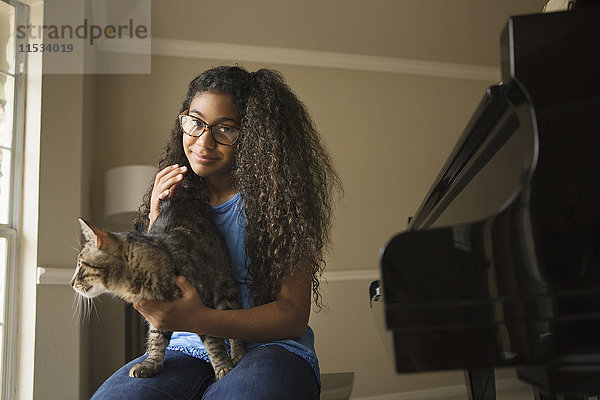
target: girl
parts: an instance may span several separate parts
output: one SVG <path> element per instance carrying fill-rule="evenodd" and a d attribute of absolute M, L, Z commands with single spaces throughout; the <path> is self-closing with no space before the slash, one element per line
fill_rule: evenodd
<path fill-rule="evenodd" d="M 193 287 L 181 276 L 175 281 L 184 294 L 174 302 L 144 302 L 134 306 L 158 329 L 175 331 L 167 351 L 162 371 L 153 378 L 129 378 L 127 373 L 134 360 L 111 376 L 94 395 L 96 399 L 318 399 L 320 390 L 319 369 L 314 347 L 314 335 L 308 324 L 311 301 L 320 306 L 319 279 L 325 265 L 323 254 L 329 239 L 332 193 L 341 187 L 338 177 L 304 106 L 296 97 L 277 72 L 263 69 L 251 73 L 239 67 L 221 66 L 206 71 L 192 81 L 159 165 L 160 170 L 140 209 L 140 220 L 147 228 L 158 215 L 159 203 L 164 198 L 186 194 L 203 198 L 212 208 L 214 220 L 226 240 L 239 286 L 242 309 L 219 311 L 206 307 Z M 246 340 L 248 352 L 231 372 L 216 382 L 207 354 L 197 334 Z"/>

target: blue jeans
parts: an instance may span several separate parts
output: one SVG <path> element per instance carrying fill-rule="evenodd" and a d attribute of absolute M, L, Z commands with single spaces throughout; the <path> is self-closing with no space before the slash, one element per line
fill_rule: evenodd
<path fill-rule="evenodd" d="M 212 366 L 203 360 L 192 357 L 178 351 L 167 350 L 162 371 L 152 378 L 133 378 L 128 376 L 128 371 L 132 365 L 143 360 L 145 356 L 132 361 L 120 369 L 107 379 L 94 395 L 91 400 L 152 400 L 156 399 L 165 400 L 279 400 L 283 399 L 298 400 L 314 400 L 319 398 L 320 388 L 313 369 L 304 359 L 277 345 L 270 345 L 251 350 L 241 359 L 233 370 L 216 383 Z"/>

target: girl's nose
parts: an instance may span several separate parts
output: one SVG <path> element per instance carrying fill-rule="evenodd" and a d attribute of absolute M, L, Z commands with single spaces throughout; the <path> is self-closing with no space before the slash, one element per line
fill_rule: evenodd
<path fill-rule="evenodd" d="M 212 137 L 212 135 L 210 131 L 210 129 L 205 129 L 205 130 L 202 135 L 196 138 L 196 141 L 199 146 L 211 149 L 215 147 L 216 143 Z"/>

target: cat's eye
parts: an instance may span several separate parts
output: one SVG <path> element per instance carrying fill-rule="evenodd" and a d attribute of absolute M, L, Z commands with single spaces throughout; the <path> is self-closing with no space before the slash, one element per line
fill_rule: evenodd
<path fill-rule="evenodd" d="M 86 266 L 84 267 L 100 270 L 105 269 L 105 267 L 101 266 L 93 265 L 88 263 L 81 260 L 78 260 L 77 263 L 77 267 Z"/>

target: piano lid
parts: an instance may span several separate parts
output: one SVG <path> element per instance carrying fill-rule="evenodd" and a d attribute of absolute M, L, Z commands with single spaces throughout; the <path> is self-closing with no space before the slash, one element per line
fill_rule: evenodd
<path fill-rule="evenodd" d="M 597 75 L 600 55 L 598 40 L 600 36 L 600 25 L 598 21 L 598 7 L 573 11 L 512 17 L 508 22 L 501 36 L 503 84 L 489 88 L 410 223 L 409 230 L 445 226 L 482 220 L 500 212 L 520 189 L 525 180 L 535 172 L 539 150 L 539 123 L 546 123 L 545 131 L 562 129 L 567 134 L 569 127 L 564 125 L 567 121 L 575 131 L 580 123 L 586 123 L 586 117 L 576 118 L 564 112 L 568 107 L 572 112 L 599 107 Z M 563 126 L 554 126 L 547 121 L 561 119 Z"/>
<path fill-rule="evenodd" d="M 534 171 L 536 159 L 536 144 L 537 128 L 534 117 L 533 107 L 528 103 L 518 87 L 513 84 L 493 86 L 489 88 L 424 200 L 411 221 L 409 230 L 446 226 L 478 221 L 496 214 L 507 205 Z"/>

